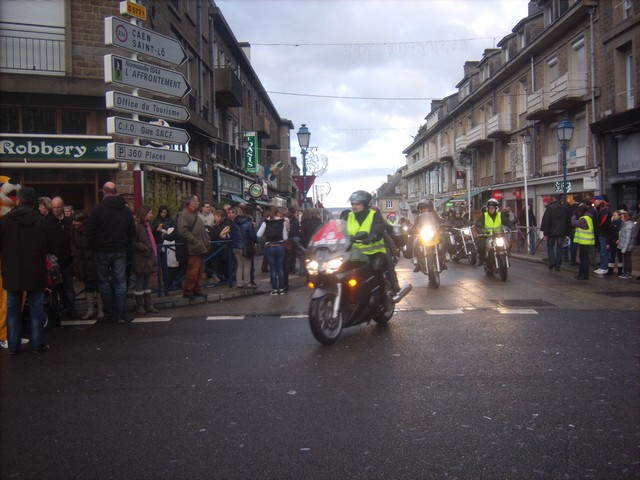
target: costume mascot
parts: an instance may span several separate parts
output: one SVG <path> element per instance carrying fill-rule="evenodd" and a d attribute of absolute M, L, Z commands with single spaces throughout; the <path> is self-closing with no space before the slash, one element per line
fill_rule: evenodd
<path fill-rule="evenodd" d="M 10 178 L 5 176 L 0 176 L 0 217 L 8 213 L 16 204 L 16 198 L 20 185 L 10 183 Z M 5 349 L 7 345 L 7 330 L 6 321 L 7 305 L 6 301 L 7 299 L 6 292 L 2 285 L 2 278 L 0 274 L 0 342 Z"/>

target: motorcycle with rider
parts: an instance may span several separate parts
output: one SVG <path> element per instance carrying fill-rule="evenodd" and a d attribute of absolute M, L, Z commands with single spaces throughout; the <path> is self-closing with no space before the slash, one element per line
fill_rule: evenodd
<path fill-rule="evenodd" d="M 434 210 L 433 203 L 429 201 L 421 201 L 417 206 L 419 214 L 410 232 L 414 238 L 413 243 L 413 254 L 414 272 L 421 272 L 427 276 L 429 281 L 428 286 L 435 289 L 440 287 L 440 273 L 447 269 L 446 262 L 446 247 L 443 240 L 442 231 L 442 226 L 443 220 Z"/>
<path fill-rule="evenodd" d="M 457 263 L 463 258 L 467 258 L 471 265 L 475 265 L 477 258 L 477 248 L 473 232 L 473 225 L 467 218 L 463 216 L 461 208 L 457 207 L 454 211 L 454 215 L 445 222 L 444 226 L 446 234 L 445 237 L 447 245 L 447 250 L 452 260 Z"/>
<path fill-rule="evenodd" d="M 476 230 L 478 233 L 478 265 L 483 265 L 487 276 L 491 276 L 496 273 L 498 273 L 502 281 L 506 281 L 508 269 L 510 265 L 509 257 L 510 251 L 509 234 L 510 230 L 513 226 L 508 217 L 500 212 L 498 200 L 493 199 L 487 200 L 486 209 L 476 222 Z"/>

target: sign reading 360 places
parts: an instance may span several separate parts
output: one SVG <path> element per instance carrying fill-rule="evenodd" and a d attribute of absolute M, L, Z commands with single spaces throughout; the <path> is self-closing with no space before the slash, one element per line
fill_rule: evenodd
<path fill-rule="evenodd" d="M 114 17 L 107 17 L 105 20 L 105 45 L 113 45 L 136 53 L 145 55 L 175 65 L 181 65 L 188 59 L 188 55 L 179 41 Z"/>
<path fill-rule="evenodd" d="M 112 54 L 107 54 L 104 58 L 105 82 L 124 85 L 170 96 L 182 98 L 192 89 L 186 79 L 181 73 L 168 69 L 145 63 L 132 60 L 127 58 Z"/>
<path fill-rule="evenodd" d="M 139 163 L 149 163 L 182 166 L 187 166 L 191 160 L 190 156 L 187 152 L 172 149 L 156 148 L 125 144 L 114 142 L 107 143 L 107 158 L 110 160 Z"/>

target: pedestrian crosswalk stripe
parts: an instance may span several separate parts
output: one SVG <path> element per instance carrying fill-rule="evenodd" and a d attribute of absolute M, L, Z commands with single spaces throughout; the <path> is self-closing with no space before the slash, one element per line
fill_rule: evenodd
<path fill-rule="evenodd" d="M 538 314 L 537 310 L 531 309 L 514 309 L 502 308 L 498 308 L 497 311 L 502 314 Z"/>
<path fill-rule="evenodd" d="M 171 321 L 173 317 L 143 317 L 141 318 L 136 318 L 131 322 L 134 323 L 144 323 L 163 322 L 167 322 Z"/>
<path fill-rule="evenodd" d="M 428 310 L 426 311 L 427 315 L 445 315 L 462 314 L 464 310 L 460 309 L 447 309 L 439 310 L 433 309 L 435 310 Z"/>
<path fill-rule="evenodd" d="M 244 320 L 246 317 L 246 315 L 242 315 L 236 316 L 226 315 L 228 316 L 210 316 L 206 317 L 206 320 L 213 320 L 211 321 L 220 320 Z"/>
<path fill-rule="evenodd" d="M 95 320 L 65 320 L 60 322 L 63 325 L 91 325 L 97 323 L 97 321 Z"/>

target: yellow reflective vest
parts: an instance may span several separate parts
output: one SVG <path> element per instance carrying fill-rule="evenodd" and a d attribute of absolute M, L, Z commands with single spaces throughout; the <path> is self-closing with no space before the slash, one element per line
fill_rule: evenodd
<path fill-rule="evenodd" d="M 492 219 L 488 212 L 484 212 L 484 228 L 487 232 L 492 233 L 498 233 L 501 231 L 502 223 L 502 216 L 500 212 L 496 213 L 495 219 Z"/>
<path fill-rule="evenodd" d="M 589 215 L 585 215 L 579 218 L 586 220 L 587 225 L 587 229 L 579 228 L 579 227 L 575 229 L 574 238 L 575 243 L 583 245 L 595 245 L 595 238 L 594 231 L 593 220 Z"/>
<path fill-rule="evenodd" d="M 370 210 L 367 216 L 360 225 L 355 217 L 354 212 L 350 212 L 347 221 L 347 233 L 352 237 L 359 232 L 365 232 L 370 236 L 374 216 L 376 212 L 374 210 Z M 386 253 L 386 249 L 384 243 L 384 238 L 381 239 L 371 244 L 354 243 L 352 248 L 357 248 L 362 253 L 368 255 L 372 255 L 376 253 Z"/>

